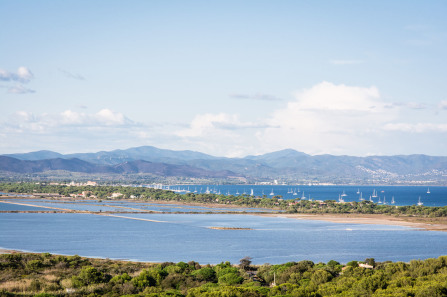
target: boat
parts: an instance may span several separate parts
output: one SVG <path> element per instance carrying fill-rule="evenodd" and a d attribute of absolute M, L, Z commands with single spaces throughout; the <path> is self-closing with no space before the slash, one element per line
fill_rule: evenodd
<path fill-rule="evenodd" d="M 359 187 L 357 193 L 358 194 L 360 194 Z"/>
<path fill-rule="evenodd" d="M 387 204 L 386 199 L 386 197 L 384 195 L 383 204 L 386 205 Z"/>
<path fill-rule="evenodd" d="M 377 203 L 380 204 L 382 203 L 380 199 L 380 196 L 379 199 Z"/>
<path fill-rule="evenodd" d="M 377 193 L 375 189 L 373 191 L 372 197 L 375 198 L 377 197 Z"/>
<path fill-rule="evenodd" d="M 421 202 L 421 198 L 419 195 L 419 199 L 417 204 L 418 206 L 422 206 L 423 204 L 423 202 Z"/>
<path fill-rule="evenodd" d="M 270 194 L 268 195 L 273 196 L 274 196 L 273 187 L 272 190 Z"/>
<path fill-rule="evenodd" d="M 360 201 L 364 201 L 365 200 L 362 196 L 362 194 L 360 191 L 360 195 L 359 199 Z"/>
<path fill-rule="evenodd" d="M 344 203 L 345 202 L 343 198 L 342 198 L 340 194 L 339 195 L 339 200 L 338 198 L 339 203 Z"/>
<path fill-rule="evenodd" d="M 295 191 L 294 190 L 293 195 L 297 195 L 297 192 Z"/>
<path fill-rule="evenodd" d="M 254 196 L 254 192 L 252 188 L 251 191 L 250 196 Z"/>
<path fill-rule="evenodd" d="M 344 190 L 343 193 L 342 192 L 341 197 L 343 197 L 347 196 L 347 193 L 346 195 Z"/>
<path fill-rule="evenodd" d="M 303 190 L 301 199 L 305 200 L 305 197 L 304 192 Z"/>
<path fill-rule="evenodd" d="M 392 196 L 391 204 L 395 204 L 394 196 Z"/>
<path fill-rule="evenodd" d="M 427 194 L 430 194 L 430 191 L 428 187 L 427 192 Z"/>
<path fill-rule="evenodd" d="M 239 195 L 238 189 L 236 192 L 236 195 Z"/>
<path fill-rule="evenodd" d="M 369 201 L 372 202 L 373 202 L 372 197 L 370 194 Z"/>
<path fill-rule="evenodd" d="M 208 186 L 205 192 L 205 194 L 210 194 L 210 191 Z"/>

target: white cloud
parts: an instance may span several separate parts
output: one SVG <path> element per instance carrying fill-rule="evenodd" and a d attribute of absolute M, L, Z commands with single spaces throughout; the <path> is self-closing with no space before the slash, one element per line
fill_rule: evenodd
<path fill-rule="evenodd" d="M 233 115 L 222 113 L 217 114 L 209 114 L 197 115 L 192 121 L 189 128 L 181 130 L 176 133 L 178 136 L 185 137 L 200 137 L 210 135 L 217 133 L 224 133 L 222 130 L 234 130 L 240 129 L 253 128 L 265 127 L 265 125 L 250 122 L 246 122 L 240 121 L 238 115 Z"/>
<path fill-rule="evenodd" d="M 14 81 L 24 83 L 28 83 L 32 78 L 33 80 L 34 76 L 32 72 L 27 68 L 22 66 L 23 67 L 19 67 L 16 73 L 5 71 L 7 70 L 0 69 L 0 80 L 5 81 Z"/>
<path fill-rule="evenodd" d="M 440 110 L 441 109 L 447 109 L 447 100 L 444 100 L 440 102 L 438 106 Z"/>
<path fill-rule="evenodd" d="M 8 93 L 15 94 L 22 94 L 35 93 L 35 90 L 30 89 L 25 87 L 22 85 L 15 85 L 17 86 L 9 87 L 8 89 Z"/>
<path fill-rule="evenodd" d="M 327 82 L 322 82 L 309 89 L 297 93 L 295 101 L 289 102 L 286 108 L 275 111 L 269 121 L 269 125 L 279 128 L 268 128 L 258 133 L 259 140 L 267 152 L 288 147 L 298 149 L 310 153 L 331 153 L 338 154 L 353 151 L 366 150 L 368 146 L 372 145 L 370 136 L 380 132 L 380 126 L 395 117 L 395 111 L 386 107 L 385 103 L 381 101 L 379 92 L 376 87 L 355 87 L 343 85 L 337 85 Z"/>

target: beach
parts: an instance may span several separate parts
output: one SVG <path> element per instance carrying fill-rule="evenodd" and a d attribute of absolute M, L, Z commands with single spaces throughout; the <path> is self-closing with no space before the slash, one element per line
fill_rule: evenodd
<path fill-rule="evenodd" d="M 447 218 L 443 217 L 437 218 L 431 218 L 415 217 L 401 216 L 399 217 L 380 214 L 253 214 L 256 215 L 274 217 L 281 217 L 302 220 L 321 220 L 335 223 L 350 224 L 363 224 L 386 225 L 404 226 L 423 230 L 434 231 L 447 231 Z"/>

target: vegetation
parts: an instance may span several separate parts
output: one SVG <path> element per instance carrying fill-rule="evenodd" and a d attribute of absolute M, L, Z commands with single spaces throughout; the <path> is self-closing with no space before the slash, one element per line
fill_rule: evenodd
<path fill-rule="evenodd" d="M 226 262 L 215 265 L 201 265 L 193 261 L 186 263 L 142 263 L 82 258 L 78 256 L 57 256 L 49 254 L 0 254 L 0 296 L 159 296 L 288 296 L 427 296 L 434 297 L 447 295 L 447 255 L 436 259 L 414 260 L 409 263 L 397 262 L 376 263 L 371 257 L 363 262 L 352 261 L 345 266 L 333 260 L 326 263 L 314 263 L 310 261 L 290 262 L 278 265 L 265 264 L 260 266 L 252 266 L 249 258 L 243 258 L 238 266 Z M 373 264 L 368 266 L 361 263 Z"/>
<path fill-rule="evenodd" d="M 447 217 L 447 207 L 408 206 L 380 205 L 367 201 L 344 203 L 339 203 L 334 200 L 320 201 L 298 200 L 283 200 L 280 195 L 272 198 L 262 197 L 254 197 L 247 195 L 235 196 L 231 195 L 203 194 L 189 193 L 185 194 L 181 194 L 171 191 L 141 187 L 119 186 L 78 186 L 54 185 L 43 183 L 0 183 L 0 192 L 35 194 L 40 193 L 50 193 L 64 197 L 70 197 L 70 195 L 85 193 L 85 195 L 77 197 L 103 199 L 134 199 L 146 201 L 174 201 L 188 203 L 220 204 L 283 210 L 289 213 L 310 213 L 319 214 L 323 213 L 356 214 L 376 214 L 399 215 L 427 217 Z M 112 193 L 118 193 L 123 194 L 116 198 L 112 198 Z"/>

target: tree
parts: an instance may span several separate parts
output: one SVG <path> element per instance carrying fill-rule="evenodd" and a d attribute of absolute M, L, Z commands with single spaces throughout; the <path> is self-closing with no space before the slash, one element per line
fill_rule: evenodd
<path fill-rule="evenodd" d="M 250 266 L 252 258 L 247 256 L 247 257 L 242 258 L 240 261 L 239 268 L 245 271 L 246 271 L 250 269 Z"/>

